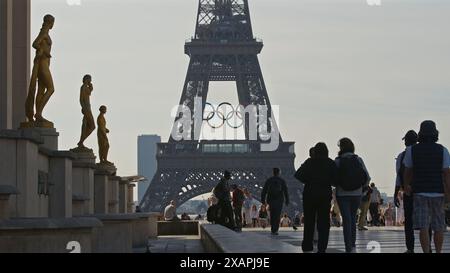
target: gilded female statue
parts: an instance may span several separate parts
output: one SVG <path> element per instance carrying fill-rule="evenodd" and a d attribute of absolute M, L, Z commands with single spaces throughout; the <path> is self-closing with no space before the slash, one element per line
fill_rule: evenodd
<path fill-rule="evenodd" d="M 36 120 L 37 127 L 53 127 L 52 123 L 45 119 L 42 115 L 43 110 L 55 90 L 54 89 L 53 79 L 50 70 L 50 65 L 52 42 L 48 32 L 54 27 L 55 18 L 51 15 L 44 15 L 43 24 L 40 33 L 32 45 L 36 51 L 36 55 L 34 59 L 32 73 L 25 108 L 29 124 Z M 38 86 L 36 95 L 36 85 Z M 35 108 L 36 113 L 33 112 Z"/>
<path fill-rule="evenodd" d="M 88 138 L 95 129 L 95 124 L 91 109 L 90 97 L 93 90 L 92 79 L 91 75 L 85 75 L 83 78 L 83 84 L 80 89 L 80 104 L 82 108 L 83 119 L 82 124 L 82 130 L 80 140 L 78 144 L 78 149 L 87 149 L 84 145 L 84 141 Z"/>
<path fill-rule="evenodd" d="M 99 109 L 100 113 L 97 119 L 97 132 L 99 151 L 100 164 L 114 165 L 112 163 L 107 160 L 109 148 L 109 141 L 107 135 L 109 133 L 109 129 L 106 128 L 106 121 L 104 115 L 105 115 L 107 111 L 107 107 L 102 105 Z"/>

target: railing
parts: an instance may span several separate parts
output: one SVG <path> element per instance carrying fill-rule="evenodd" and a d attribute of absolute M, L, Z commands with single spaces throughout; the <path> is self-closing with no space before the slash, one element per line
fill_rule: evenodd
<path fill-rule="evenodd" d="M 224 44 L 231 42 L 235 42 L 233 43 L 240 42 L 244 43 L 247 42 L 252 42 L 263 43 L 263 39 L 256 37 L 255 37 L 252 39 L 247 40 L 237 39 L 219 39 L 221 38 L 213 39 L 198 39 L 194 37 L 192 37 L 185 40 L 185 42 L 186 44 L 196 42 L 205 42 L 203 43 L 210 42 L 215 42 L 219 43 Z"/>
<path fill-rule="evenodd" d="M 261 142 L 256 141 L 234 140 L 215 140 L 211 141 L 186 141 L 170 143 L 158 143 L 158 156 L 169 155 L 200 155 L 235 154 L 263 154 L 269 152 L 261 151 Z M 293 153 L 294 149 L 294 142 L 284 142 L 280 144 L 277 150 L 270 153 Z"/>

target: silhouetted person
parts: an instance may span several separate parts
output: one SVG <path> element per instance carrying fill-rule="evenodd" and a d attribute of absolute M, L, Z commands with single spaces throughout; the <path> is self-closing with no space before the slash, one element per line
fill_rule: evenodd
<path fill-rule="evenodd" d="M 405 239 L 407 249 L 406 253 L 414 253 L 414 249 L 415 239 L 413 225 L 413 199 L 412 195 L 404 193 L 403 195 L 403 199 L 404 217 L 405 221 L 404 225 Z M 394 203 L 396 207 L 400 207 L 400 203 L 398 197 L 400 190 L 404 188 L 404 181 L 403 176 L 405 169 L 404 161 L 406 149 L 397 156 L 396 163 L 396 180 L 394 196 Z M 413 130 L 409 130 L 406 134 L 403 139 L 406 147 L 407 148 L 417 144 L 418 138 L 418 134 Z"/>
<path fill-rule="evenodd" d="M 243 226 L 242 219 L 242 211 L 243 205 L 245 198 L 245 196 L 242 190 L 235 184 L 231 186 L 232 190 L 232 203 L 235 219 L 235 224 L 237 229 L 242 229 L 242 224 Z"/>
<path fill-rule="evenodd" d="M 216 223 L 224 226 L 234 230 L 236 226 L 233 215 L 233 209 L 231 203 L 229 180 L 231 179 L 231 174 L 229 171 L 225 171 L 224 176 L 216 186 L 213 191 L 214 195 L 218 200 L 218 204 L 220 215 L 217 220 Z"/>
<path fill-rule="evenodd" d="M 136 206 L 135 208 L 135 212 L 137 213 L 141 213 L 142 212 L 140 206 Z"/>
<path fill-rule="evenodd" d="M 406 194 L 413 194 L 413 228 L 420 230 L 420 240 L 423 252 L 427 253 L 431 252 L 429 231 L 430 225 L 434 233 L 434 242 L 437 253 L 441 253 L 446 229 L 444 205 L 446 200 L 450 199 L 450 156 L 447 148 L 437 143 L 439 135 L 436 125 L 432 120 L 422 122 L 418 136 L 418 144 L 408 147 L 405 153 L 404 162 L 405 167 L 404 182 Z"/>
<path fill-rule="evenodd" d="M 281 213 L 283 206 L 284 202 L 288 207 L 289 203 L 289 197 L 287 188 L 286 183 L 280 176 L 280 168 L 273 168 L 273 176 L 266 181 L 261 194 L 261 200 L 264 205 L 269 203 L 270 211 L 270 215 L 271 231 L 273 235 L 278 235 L 279 226 Z"/>
<path fill-rule="evenodd" d="M 342 217 L 344 237 L 346 252 L 356 252 L 356 231 L 357 211 L 360 205 L 363 193 L 363 189 L 369 185 L 370 177 L 363 161 L 359 156 L 355 155 L 355 148 L 353 143 L 349 138 L 344 138 L 339 141 L 339 145 L 340 150 L 338 156 L 335 161 L 338 168 L 338 177 L 336 191 L 336 196 Z"/>
<path fill-rule="evenodd" d="M 190 216 L 186 213 L 183 213 L 181 217 L 181 220 L 184 221 L 190 221 L 191 220 Z"/>
<path fill-rule="evenodd" d="M 314 232 L 317 221 L 318 239 L 318 253 L 325 253 L 328 245 L 330 225 L 330 214 L 332 195 L 332 185 L 335 185 L 337 177 L 337 168 L 335 162 L 329 158 L 327 146 L 323 143 L 318 143 L 314 149 L 314 157 L 307 159 L 297 171 L 295 177 L 305 185 L 303 193 L 304 225 L 304 236 L 302 246 L 303 252 L 309 252 L 313 251 L 313 246 Z"/>
<path fill-rule="evenodd" d="M 372 188 L 370 187 L 366 187 L 363 191 L 363 195 L 361 200 L 360 207 L 359 206 L 360 212 L 358 222 L 358 229 L 359 231 L 363 231 L 368 230 L 365 226 L 367 223 L 367 214 L 369 210 L 371 202 Z"/>
<path fill-rule="evenodd" d="M 369 208 L 372 220 L 372 225 L 375 226 L 379 226 L 380 224 L 380 220 L 379 222 L 380 217 L 380 213 L 379 213 L 381 201 L 381 195 L 378 189 L 375 185 L 375 183 L 371 183 L 369 191 L 371 191 L 370 202 Z"/>

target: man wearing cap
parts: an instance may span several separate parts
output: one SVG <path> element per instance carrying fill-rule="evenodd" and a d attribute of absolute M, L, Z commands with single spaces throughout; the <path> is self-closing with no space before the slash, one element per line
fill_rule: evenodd
<path fill-rule="evenodd" d="M 429 226 L 434 232 L 434 241 L 437 254 L 441 252 L 446 229 L 445 216 L 445 201 L 449 199 L 450 179 L 450 156 L 447 148 L 437 143 L 439 134 L 436 125 L 432 120 L 422 122 L 418 136 L 418 144 L 407 148 L 403 162 L 405 166 L 404 183 L 405 194 L 413 194 L 413 228 L 420 230 L 420 241 L 424 253 L 430 253 L 430 237 L 428 233 Z"/>
<path fill-rule="evenodd" d="M 407 194 L 403 194 L 403 204 L 405 223 L 404 228 L 405 236 L 405 240 L 407 249 L 406 253 L 414 253 L 414 245 L 415 237 L 414 239 L 413 218 L 413 197 Z M 396 207 L 400 207 L 400 203 L 398 197 L 400 190 L 404 188 L 404 181 L 403 177 L 405 166 L 403 162 L 406 154 L 406 150 L 405 150 L 399 154 L 396 160 L 396 178 L 395 185 L 394 202 Z M 416 144 L 418 139 L 417 133 L 413 130 L 409 130 L 403 138 L 406 148 L 410 147 Z"/>

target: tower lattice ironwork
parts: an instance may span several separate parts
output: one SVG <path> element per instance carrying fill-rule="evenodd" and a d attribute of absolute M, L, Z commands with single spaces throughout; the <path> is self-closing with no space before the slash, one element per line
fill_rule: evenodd
<path fill-rule="evenodd" d="M 260 146 L 266 141 L 261 134 L 257 134 L 256 138 L 252 138 L 250 116 L 254 114 L 259 128 L 263 127 L 270 132 L 276 125 L 260 66 L 258 56 L 263 47 L 263 42 L 254 37 L 249 10 L 248 0 L 199 0 L 195 34 L 185 45 L 185 52 L 190 58 L 188 70 L 179 104 L 194 113 L 195 100 L 200 97 L 203 112 L 208 104 L 207 98 L 210 81 L 236 81 L 239 104 L 244 107 L 251 106 L 265 106 L 268 111 L 264 115 L 259 111 L 244 114 L 244 123 L 245 140 L 200 140 L 200 131 L 195 129 L 194 115 L 192 115 L 189 130 L 182 126 L 184 115 L 181 111 L 175 119 L 173 131 L 188 134 L 188 139 L 176 140 L 171 137 L 168 142 L 158 144 L 157 160 L 158 168 L 140 205 L 142 210 L 161 212 L 171 200 L 175 200 L 179 205 L 199 195 L 210 192 L 222 176 L 225 169 L 232 172 L 232 182 L 248 189 L 259 200 L 264 181 L 271 176 L 272 168 L 277 167 L 281 169 L 283 178 L 287 181 L 290 194 L 291 204 L 285 211 L 293 212 L 302 210 L 302 185 L 293 177 L 295 169 L 294 164 L 294 142 L 284 142 L 278 133 L 279 145 L 275 151 L 264 151 Z"/>

